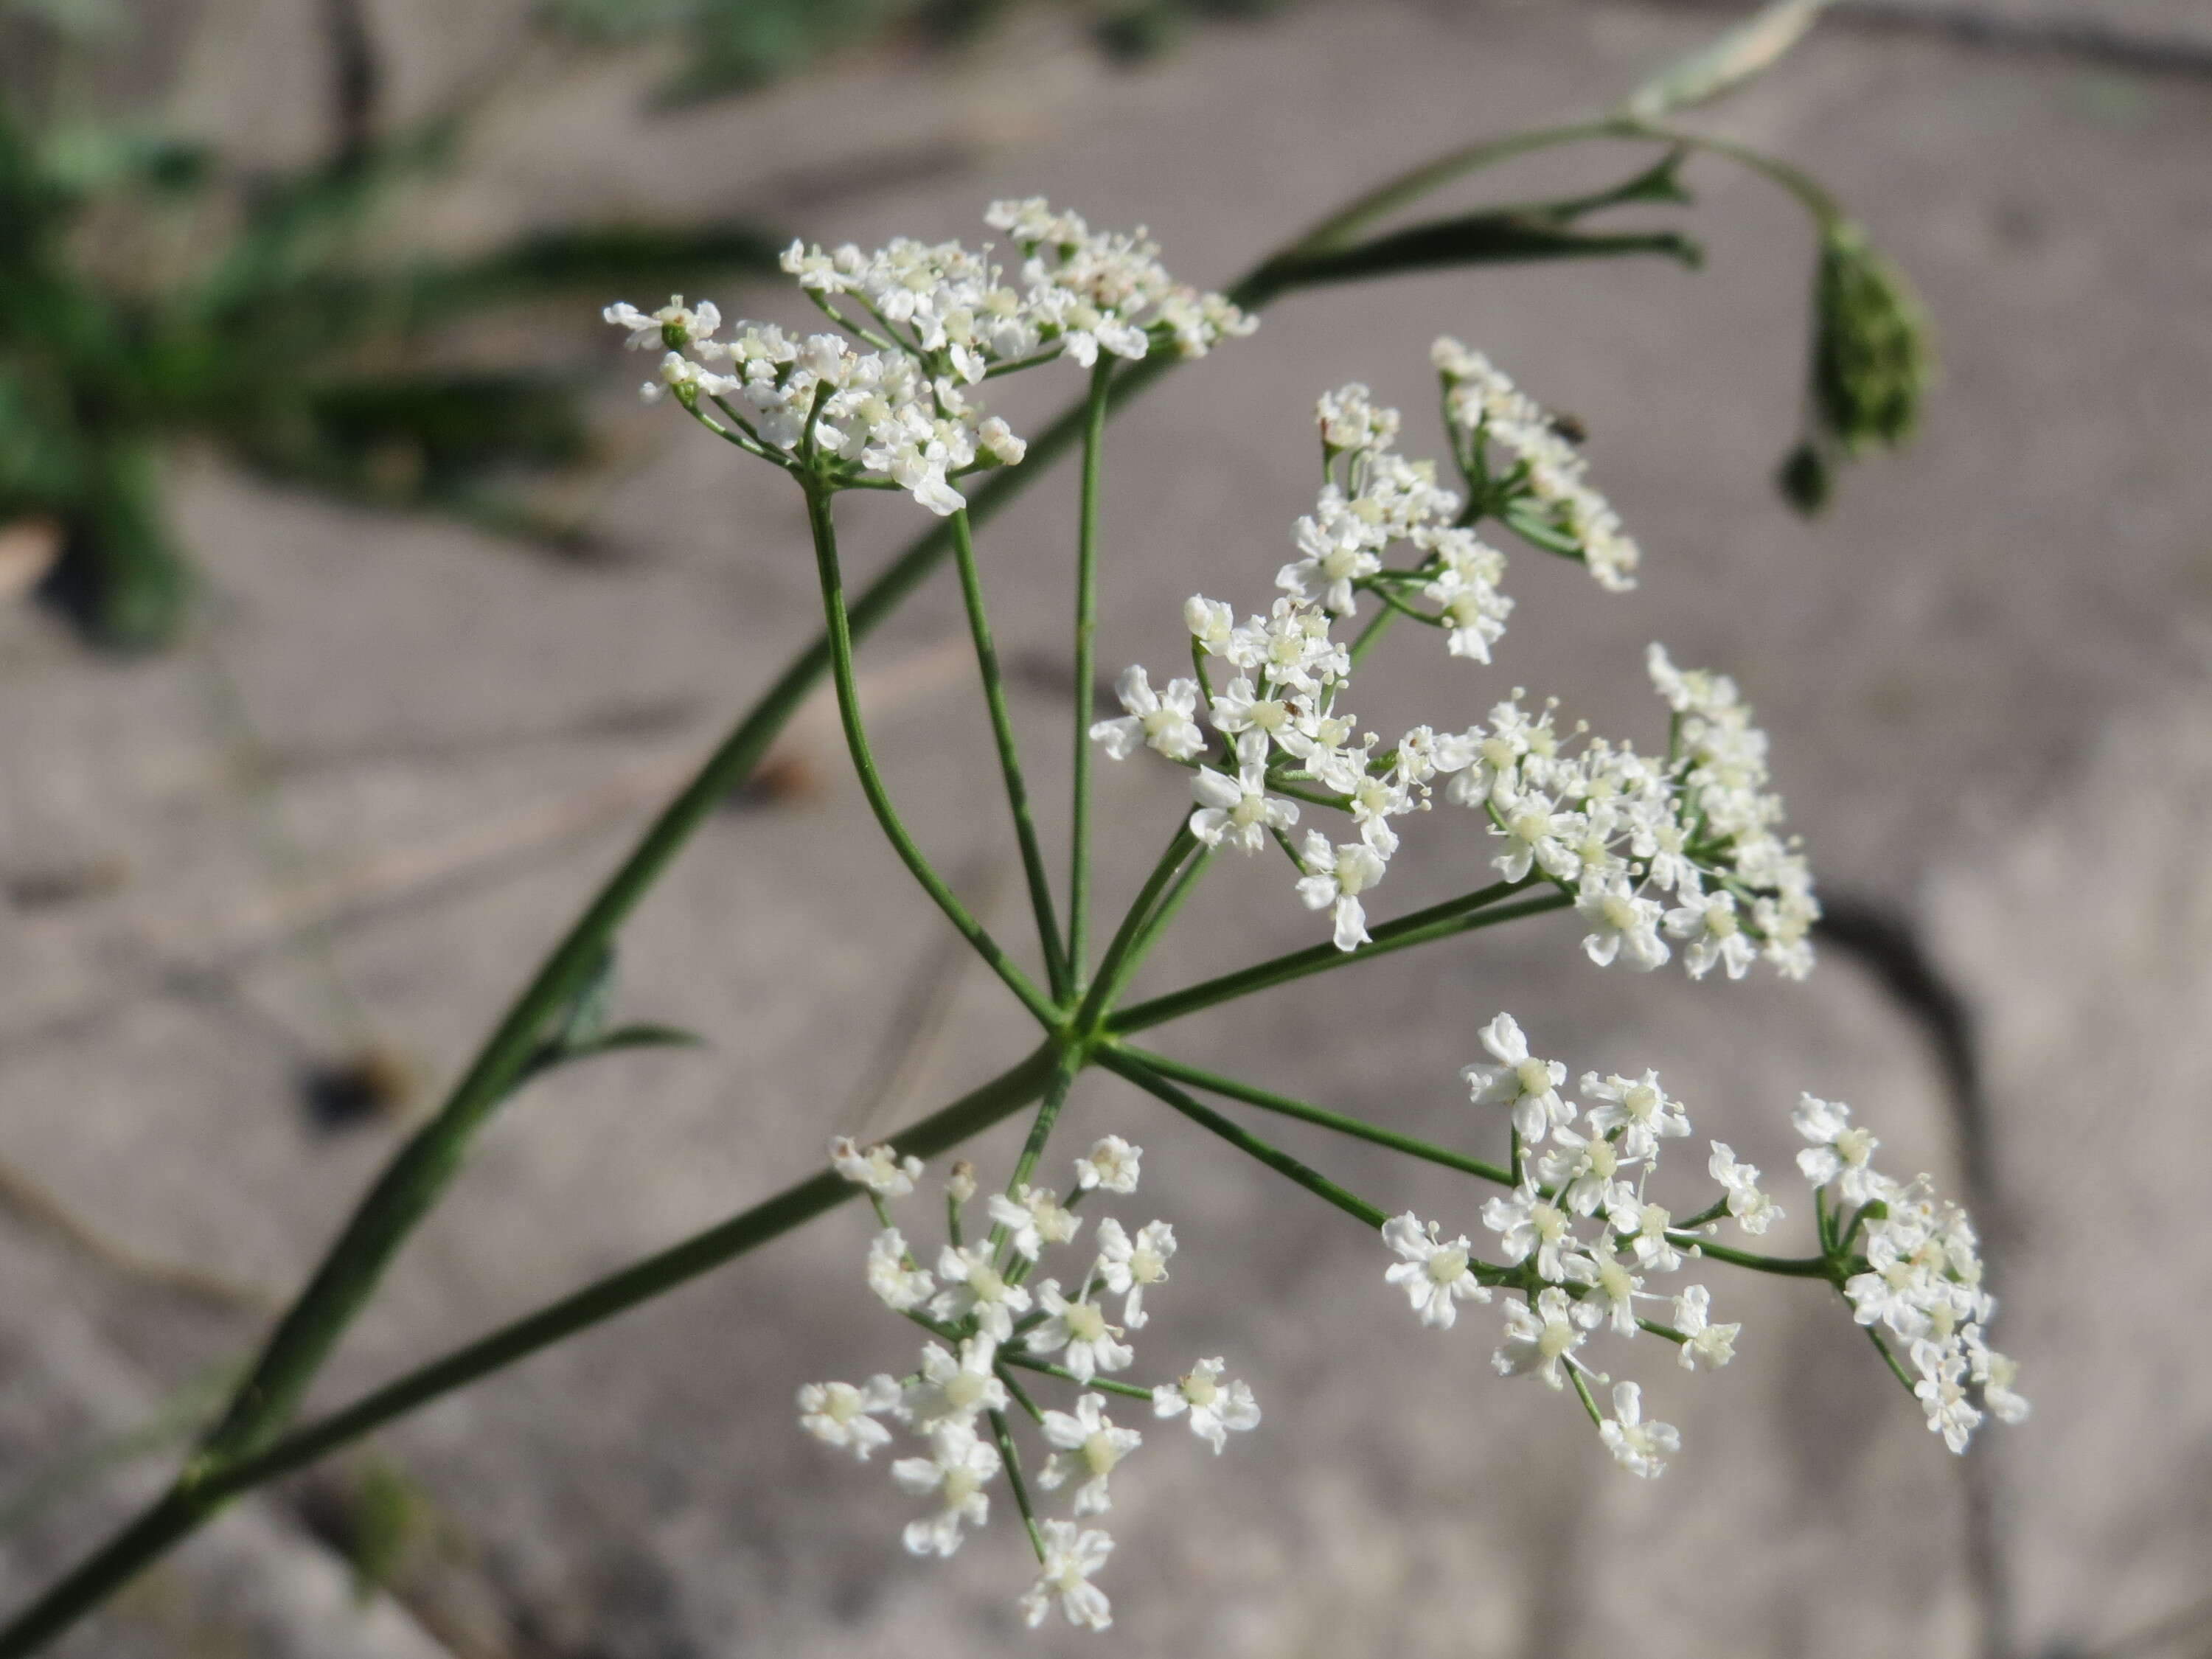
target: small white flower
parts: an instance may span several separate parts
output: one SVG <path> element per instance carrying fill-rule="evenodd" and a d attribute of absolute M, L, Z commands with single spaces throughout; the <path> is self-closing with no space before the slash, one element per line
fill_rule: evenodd
<path fill-rule="evenodd" d="M 988 1518 L 988 1499 L 981 1487 L 1002 1468 L 998 1449 L 978 1435 L 971 1419 L 955 1418 L 939 1423 L 930 1433 L 931 1456 L 901 1459 L 891 1467 L 892 1477 L 902 1490 L 915 1497 L 939 1494 L 940 1507 L 935 1515 L 911 1522 L 903 1531 L 903 1545 L 911 1554 L 950 1557 L 962 1542 L 962 1523 L 981 1527 Z"/>
<path fill-rule="evenodd" d="M 993 1194 L 987 1207 L 993 1224 L 1009 1229 L 1009 1242 L 1016 1254 L 1034 1262 L 1046 1246 L 1070 1242 L 1080 1227 L 1081 1219 L 1064 1206 L 1050 1189 L 1024 1185 L 1011 1198 L 1004 1194 Z"/>
<path fill-rule="evenodd" d="M 1644 1295 L 1642 1279 L 1608 1248 L 1595 1255 L 1577 1254 L 1568 1255 L 1563 1263 L 1565 1280 L 1587 1286 L 1583 1298 L 1574 1306 L 1577 1321 L 1592 1329 L 1607 1323 L 1616 1334 L 1632 1338 L 1638 1329 L 1634 1303 Z"/>
<path fill-rule="evenodd" d="M 1662 1273 L 1679 1270 L 1683 1259 L 1680 1250 L 1668 1236 L 1674 1224 L 1669 1210 L 1655 1203 L 1634 1200 L 1608 1208 L 1608 1221 L 1624 1247 L 1632 1250 L 1640 1267 Z"/>
<path fill-rule="evenodd" d="M 1249 854 L 1265 847 L 1269 830 L 1285 830 L 1296 823 L 1299 813 L 1296 804 L 1266 794 L 1267 741 L 1258 732 L 1248 732 L 1237 740 L 1238 774 L 1235 778 L 1208 768 L 1200 768 L 1193 777 L 1193 793 L 1200 805 L 1188 821 L 1191 834 L 1210 848 L 1227 845 Z"/>
<path fill-rule="evenodd" d="M 997 1343 L 989 1336 L 979 1335 L 963 1341 L 957 1359 L 939 1343 L 927 1343 L 922 1347 L 918 1376 L 904 1387 L 899 1406 L 900 1415 L 923 1431 L 949 1419 L 971 1419 L 978 1412 L 1005 1409 L 1010 1395 L 994 1370 Z"/>
<path fill-rule="evenodd" d="M 797 1392 L 802 1428 L 827 1444 L 851 1450 L 858 1460 L 866 1461 L 874 1449 L 889 1442 L 891 1434 L 874 1416 L 895 1409 L 901 1404 L 901 1390 L 896 1379 L 880 1373 L 860 1388 L 841 1382 L 805 1384 Z"/>
<path fill-rule="evenodd" d="M 1742 931 L 1734 896 L 1724 890 L 1691 898 L 1680 907 L 1665 912 L 1664 923 L 1670 936 L 1686 942 L 1684 961 L 1692 978 L 1703 978 L 1717 963 L 1723 965 L 1729 979 L 1742 979 L 1758 953 L 1754 941 Z"/>
<path fill-rule="evenodd" d="M 901 1197 L 911 1193 L 923 1167 L 920 1158 L 909 1157 L 901 1160 L 888 1145 L 877 1145 L 862 1151 L 850 1137 L 839 1136 L 830 1141 L 830 1155 L 834 1168 L 840 1176 L 882 1198 Z"/>
<path fill-rule="evenodd" d="M 1225 603 L 1209 599 L 1195 594 L 1185 601 L 1183 614 L 1186 628 L 1195 643 L 1211 656 L 1219 657 L 1227 652 L 1236 627 L 1234 609 Z"/>
<path fill-rule="evenodd" d="M 1134 1360 L 1133 1348 L 1117 1340 L 1121 1328 L 1108 1323 L 1103 1310 L 1091 1300 L 1066 1298 L 1056 1280 L 1048 1278 L 1041 1282 L 1036 1294 L 1041 1309 L 1049 1316 L 1026 1336 L 1024 1346 L 1032 1352 L 1047 1353 L 1063 1349 L 1062 1364 L 1079 1382 L 1088 1382 L 1096 1373 L 1123 1370 Z"/>
<path fill-rule="evenodd" d="M 1241 1380 L 1221 1382 L 1225 1362 L 1218 1357 L 1200 1360 L 1175 1384 L 1161 1384 L 1152 1391 L 1155 1416 L 1164 1419 L 1188 1412 L 1192 1432 L 1209 1443 L 1218 1455 L 1224 1449 L 1229 1431 L 1249 1431 L 1261 1421 L 1261 1411 L 1249 1385 Z"/>
<path fill-rule="evenodd" d="M 1647 1068 L 1640 1079 L 1632 1079 L 1618 1074 L 1585 1073 L 1581 1081 L 1582 1089 L 1601 1103 L 1589 1109 L 1587 1116 L 1595 1133 L 1617 1136 L 1622 1157 L 1637 1162 L 1656 1158 L 1660 1139 L 1686 1137 L 1692 1127 L 1680 1103 L 1666 1096 L 1655 1071 Z"/>
<path fill-rule="evenodd" d="M 1740 1322 L 1713 1323 L 1710 1319 L 1710 1293 L 1705 1286 L 1694 1285 L 1686 1287 L 1674 1299 L 1673 1326 L 1687 1339 L 1678 1350 L 1679 1363 L 1684 1370 L 1712 1370 L 1726 1365 L 1733 1358 L 1735 1341 L 1741 1329 Z"/>
<path fill-rule="evenodd" d="M 1565 1366 L 1579 1364 L 1571 1358 L 1586 1334 L 1573 1319 L 1571 1302 L 1564 1290 L 1551 1285 L 1540 1293 L 1533 1308 L 1525 1301 L 1512 1301 L 1506 1304 L 1507 1337 L 1492 1356 L 1493 1368 L 1502 1376 L 1535 1375 L 1554 1389 L 1565 1387 Z"/>
<path fill-rule="evenodd" d="M 1109 1135 L 1096 1141 L 1088 1155 L 1075 1160 L 1078 1188 L 1085 1191 L 1097 1188 L 1119 1194 L 1133 1194 L 1139 1183 L 1141 1149 L 1116 1136 Z"/>
<path fill-rule="evenodd" d="M 871 1242 L 866 1267 L 866 1280 L 871 1290 L 893 1311 L 905 1312 L 919 1307 L 930 1299 L 935 1285 L 930 1273 L 911 1264 L 906 1243 L 899 1230 L 893 1228 L 879 1231 Z"/>
<path fill-rule="evenodd" d="M 1107 1511 L 1111 1506 L 1108 1481 L 1115 1466 L 1142 1443 L 1138 1431 L 1115 1426 L 1104 1414 L 1104 1397 L 1091 1392 L 1079 1396 L 1075 1413 L 1046 1411 L 1039 1428 L 1045 1440 L 1056 1449 L 1039 1475 L 1039 1485 L 1051 1492 L 1073 1480 L 1082 1481 L 1074 1496 L 1073 1512 L 1079 1517 Z"/>
<path fill-rule="evenodd" d="M 1360 896 L 1382 880 L 1387 867 L 1384 858 L 1364 841 L 1334 847 L 1320 830 L 1310 830 L 1299 854 L 1307 874 L 1296 884 L 1298 896 L 1310 910 L 1334 907 L 1334 942 L 1340 951 L 1348 951 L 1370 940 Z"/>
<path fill-rule="evenodd" d="M 1486 1201 L 1480 1214 L 1484 1224 L 1499 1234 L 1501 1255 L 1507 1264 L 1516 1264 L 1534 1255 L 1539 1276 L 1554 1283 L 1565 1277 L 1562 1252 L 1574 1248 L 1570 1214 L 1538 1193 L 1532 1183 L 1525 1182 L 1509 1196 L 1494 1196 Z"/>
<path fill-rule="evenodd" d="M 1714 1141 L 1709 1167 L 1710 1175 L 1726 1189 L 1729 1212 L 1747 1234 L 1765 1234 L 1772 1222 L 1785 1214 L 1772 1198 L 1759 1188 L 1759 1170 L 1756 1166 L 1737 1161 L 1728 1144 Z"/>
<path fill-rule="evenodd" d="M 1662 909 L 1656 901 L 1634 895 L 1626 877 L 1615 874 L 1594 882 L 1586 876 L 1577 896 L 1576 908 L 1592 929 L 1583 942 L 1587 955 L 1599 966 L 1607 966 L 1623 955 L 1631 966 L 1649 972 L 1667 962 L 1671 951 L 1658 934 Z"/>
<path fill-rule="evenodd" d="M 1923 1403 L 1930 1431 L 1941 1433 L 1948 1449 L 1955 1454 L 1965 1452 L 1973 1431 L 1983 1419 L 1983 1413 L 1972 1405 L 1966 1389 L 1968 1361 L 1963 1354 L 1927 1343 L 1915 1345 L 1915 1358 L 1923 1373 L 1913 1391 Z"/>
<path fill-rule="evenodd" d="M 1869 1159 L 1880 1143 L 1869 1131 L 1850 1125 L 1848 1104 L 1823 1101 L 1806 1092 L 1793 1115 L 1793 1121 L 1804 1138 L 1817 1144 L 1799 1152 L 1797 1161 L 1804 1177 L 1814 1187 L 1823 1187 L 1840 1177 L 1839 1190 L 1845 1201 L 1857 1206 L 1889 1197 L 1892 1185 L 1872 1168 Z"/>
<path fill-rule="evenodd" d="M 1106 1595 L 1090 1582 L 1090 1577 L 1100 1570 L 1111 1554 L 1114 1540 L 1102 1529 L 1079 1529 L 1073 1522 L 1048 1520 L 1040 1523 L 1046 1550 L 1038 1578 L 1019 1602 L 1026 1623 L 1032 1628 L 1042 1623 L 1055 1601 L 1070 1625 L 1103 1632 L 1111 1625 L 1110 1605 Z"/>
<path fill-rule="evenodd" d="M 1405 1260 L 1386 1270 L 1386 1282 L 1402 1286 L 1424 1326 L 1448 1329 L 1455 1322 L 1457 1301 L 1489 1302 L 1492 1292 L 1475 1278 L 1471 1267 L 1471 1245 L 1464 1235 L 1447 1243 L 1440 1241 L 1440 1226 L 1432 1221 L 1425 1226 L 1411 1211 L 1388 1221 L 1381 1231 L 1385 1244 Z"/>
<path fill-rule="evenodd" d="M 1514 1127 L 1526 1145 L 1540 1144 L 1550 1130 L 1572 1121 L 1573 1109 L 1558 1092 L 1567 1074 L 1564 1063 L 1532 1057 L 1523 1032 L 1510 1013 L 1501 1012 L 1480 1033 L 1482 1044 L 1497 1063 L 1469 1065 L 1462 1072 L 1474 1104 L 1510 1106 Z"/>
<path fill-rule="evenodd" d="M 1153 690 L 1145 667 L 1133 665 L 1124 672 L 1116 685 L 1116 694 L 1127 712 L 1126 717 L 1097 721 L 1088 734 L 1115 760 L 1125 759 L 1140 746 L 1149 746 L 1172 760 L 1189 760 L 1202 752 L 1206 745 L 1205 734 L 1195 720 L 1200 688 L 1194 678 L 1172 679 L 1163 693 Z"/>
<path fill-rule="evenodd" d="M 974 1316 L 979 1330 L 999 1342 L 1010 1336 L 1013 1316 L 1029 1310 L 1030 1294 L 1024 1287 L 1008 1284 L 995 1265 L 987 1244 L 957 1248 L 948 1244 L 941 1253 L 936 1270 L 942 1286 L 930 1304 L 931 1312 L 940 1320 L 956 1323 Z"/>
<path fill-rule="evenodd" d="M 1655 1478 L 1663 1472 L 1666 1457 L 1680 1449 L 1680 1433 L 1670 1425 L 1656 1421 L 1646 1423 L 1642 1420 L 1639 1385 L 1630 1380 L 1615 1385 L 1613 1393 L 1615 1416 L 1601 1423 L 1601 1438 L 1620 1465 L 1642 1478 Z"/>
<path fill-rule="evenodd" d="M 1099 1255 L 1094 1272 L 1109 1291 L 1125 1296 L 1124 1320 L 1129 1329 L 1140 1329 L 1148 1319 L 1141 1306 L 1146 1286 L 1167 1280 L 1167 1263 L 1178 1248 L 1171 1225 L 1162 1219 L 1146 1224 L 1133 1239 L 1115 1218 L 1107 1217 L 1101 1219 L 1097 1232 Z"/>

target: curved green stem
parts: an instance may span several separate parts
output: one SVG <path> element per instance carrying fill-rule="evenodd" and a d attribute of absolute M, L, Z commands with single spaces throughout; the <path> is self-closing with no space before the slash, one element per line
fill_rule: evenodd
<path fill-rule="evenodd" d="M 1510 1172 L 1491 1163 L 1389 1129 L 1361 1119 L 1310 1104 L 1131 1045 L 1118 1045 L 1122 1052 L 1159 1075 L 1283 1115 L 1305 1121 L 1425 1161 L 1507 1186 L 1516 1184 Z"/>
<path fill-rule="evenodd" d="M 1535 877 L 1522 883 L 1501 883 L 1375 927 L 1370 943 L 1346 953 L 1326 943 L 1274 958 L 1129 1007 L 1109 1018 L 1106 1029 L 1117 1034 L 1140 1030 L 1217 1004 L 1309 975 L 1365 962 L 1401 949 L 1525 916 L 1565 908 L 1573 902 L 1572 896 L 1553 891 L 1514 903 L 1495 902 L 1537 883 Z"/>
<path fill-rule="evenodd" d="M 1068 945 L 1069 987 L 1080 994 L 1088 979 L 1091 794 L 1092 761 L 1090 732 L 1094 715 L 1097 555 L 1103 439 L 1115 359 L 1102 354 L 1092 371 L 1083 427 L 1074 635 L 1075 714 Z"/>
<path fill-rule="evenodd" d="M 943 880 L 915 843 L 888 797 L 862 723 L 854 674 L 851 632 L 844 601 L 830 494 L 810 480 L 805 493 L 829 635 L 833 681 L 848 751 L 869 805 L 901 860 L 954 926 L 1041 1024 L 1051 1029 L 1060 1012 L 1029 980 Z"/>
<path fill-rule="evenodd" d="M 1012 817 L 1051 993 L 1056 1001 L 1067 994 L 1066 961 L 1049 885 L 1030 806 L 993 635 L 987 614 L 968 514 L 964 509 L 950 515 L 952 546 L 1009 805 Z"/>

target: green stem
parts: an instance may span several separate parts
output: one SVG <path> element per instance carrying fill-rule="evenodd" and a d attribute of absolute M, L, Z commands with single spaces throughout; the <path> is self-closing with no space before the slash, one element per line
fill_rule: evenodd
<path fill-rule="evenodd" d="M 1505 905 L 1493 902 L 1536 883 L 1534 877 L 1523 883 L 1501 883 L 1375 927 L 1370 943 L 1346 953 L 1326 943 L 1269 960 L 1132 1006 L 1110 1018 L 1106 1029 L 1119 1034 L 1143 1030 L 1219 1003 L 1309 975 L 1358 963 L 1400 950 L 1518 918 L 1565 908 L 1574 902 L 1571 896 L 1555 891 Z"/>
<path fill-rule="evenodd" d="M 1058 1002 L 1067 994 L 1066 961 L 1042 853 L 1031 815 L 994 639 L 986 611 L 968 514 L 963 509 L 951 515 L 952 546 L 1011 812 L 1012 816 L 1052 997 Z"/>
<path fill-rule="evenodd" d="M 1715 1244 L 1690 1235 L 1669 1232 L 1670 1242 L 1683 1247 L 1694 1246 L 1705 1257 L 1748 1269 L 1776 1275 L 1835 1280 L 1835 1265 L 1829 1257 L 1779 1258 L 1746 1252 Z"/>
<path fill-rule="evenodd" d="M 1095 1034 L 1106 1013 L 1170 926 L 1210 863 L 1215 849 L 1200 846 L 1182 866 L 1157 902 L 1133 931 L 1118 957 L 1111 954 L 1079 1017 L 1077 1030 Z"/>
<path fill-rule="evenodd" d="M 1152 1389 L 1095 1375 L 1086 1382 L 1065 1368 L 1027 1354 L 1002 1352 L 999 1356 L 999 1364 L 1017 1366 L 1090 1389 L 1150 1401 L 1154 1395 Z"/>
<path fill-rule="evenodd" d="M 1102 450 L 1115 359 L 1102 354 L 1092 372 L 1083 425 L 1074 641 L 1075 715 L 1068 946 L 1069 984 L 1076 993 L 1083 991 L 1088 974 L 1091 741 L 1089 735 L 1094 715 L 1097 557 Z"/>
<path fill-rule="evenodd" d="M 1283 1115 L 1303 1121 L 1420 1159 L 1507 1186 L 1515 1184 L 1510 1172 L 1486 1161 L 1407 1136 L 1362 1120 L 1313 1105 L 1146 1050 L 1121 1044 L 1121 1050 L 1159 1075 Z"/>
<path fill-rule="evenodd" d="M 1366 653 L 1389 629 L 1396 613 L 1397 606 L 1385 596 L 1384 607 L 1364 626 L 1350 647 L 1349 659 L 1352 666 L 1356 668 Z"/>
<path fill-rule="evenodd" d="M 861 720 L 851 641 L 829 493 L 809 480 L 805 494 L 830 644 L 831 665 L 840 715 L 851 759 L 871 808 L 901 860 L 963 937 L 1037 1019 L 1048 1029 L 1057 1023 L 1060 1012 L 1031 982 L 949 888 L 914 842 L 891 803 L 879 774 Z"/>
<path fill-rule="evenodd" d="M 1057 1069 L 1044 1095 L 1006 1190 L 1009 1197 L 1014 1196 L 1030 1181 L 1061 1108 L 1083 1064 L 1080 1049 L 1065 1050 Z M 1007 1231 L 1003 1224 L 994 1227 L 990 1241 L 994 1252 L 1002 1243 Z"/>
<path fill-rule="evenodd" d="M 1639 122 L 1619 117 L 1608 118 L 1474 143 L 1410 169 L 1368 191 L 1310 228 L 1284 254 L 1264 264 L 1240 287 L 1256 296 L 1273 295 L 1278 270 L 1302 256 L 1339 250 L 1382 217 L 1472 173 L 1540 149 L 1604 138 L 1638 139 L 1658 137 Z"/>
<path fill-rule="evenodd" d="M 1045 1549 L 1025 1483 L 1021 1473 L 1017 1449 L 1003 1413 L 994 1409 L 987 1413 L 1018 1508 L 1022 1516 L 1032 1548 L 1041 1564 L 1045 1559 Z"/>
<path fill-rule="evenodd" d="M 1370 1227 L 1378 1231 L 1388 1218 L 1384 1212 L 1199 1102 L 1124 1049 L 1109 1046 L 1096 1051 L 1098 1063 L 1152 1094 L 1210 1132 Z"/>
<path fill-rule="evenodd" d="M 1894 1354 L 1878 1330 L 1871 1326 L 1864 1328 L 1870 1340 L 1893 1376 L 1910 1392 L 1917 1393 L 1917 1384 L 1899 1362 Z"/>
<path fill-rule="evenodd" d="M 295 1431 L 248 1455 L 225 1460 L 201 1453 L 158 1503 L 52 1589 L 0 1634 L 0 1659 L 16 1659 L 34 1651 L 242 1492 L 311 1462 L 406 1413 L 690 1280 L 859 1194 L 860 1188 L 826 1170 L 716 1226 L 601 1280 L 384 1386 L 355 1404 Z M 896 1135 L 892 1144 L 918 1156 L 932 1156 L 1008 1116 L 1037 1095 L 1060 1062 L 1055 1050 L 1046 1045 L 1010 1071 Z"/>
<path fill-rule="evenodd" d="M 1771 181 L 1796 198 L 1814 221 L 1824 228 L 1843 221 L 1846 216 L 1840 204 L 1827 190 L 1804 171 L 1765 153 L 1735 141 L 1678 129 L 1661 123 L 1631 120 L 1625 125 L 1641 136 L 1724 157 Z"/>
<path fill-rule="evenodd" d="M 1145 933 L 1158 902 L 1197 842 L 1188 829 L 1188 817 L 1179 820 L 1176 831 L 1122 920 L 1103 958 L 1097 979 L 1086 994 L 1074 1018 L 1073 1027 L 1078 1032 L 1092 1030 L 1125 976 L 1122 965 Z"/>

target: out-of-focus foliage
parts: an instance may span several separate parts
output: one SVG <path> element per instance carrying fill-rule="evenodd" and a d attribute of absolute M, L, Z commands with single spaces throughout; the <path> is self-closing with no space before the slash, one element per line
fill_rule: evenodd
<path fill-rule="evenodd" d="M 1208 18 L 1256 16 L 1278 9 L 1287 0 L 545 0 L 545 13 L 556 25 L 593 40 L 629 40 L 669 34 L 682 40 L 685 62 L 664 90 L 676 102 L 709 98 L 752 88 L 803 70 L 830 54 L 884 38 L 902 38 L 929 46 L 952 46 L 975 37 L 1024 6 L 1051 5 L 1080 13 L 1103 49 L 1119 58 L 1142 58 L 1170 47 L 1191 22 Z"/>
<path fill-rule="evenodd" d="M 743 222 L 668 229 L 619 225 L 537 232 L 478 257 L 453 261 L 392 251 L 388 211 L 399 191 L 434 180 L 455 158 L 458 122 L 441 118 L 392 137 L 341 143 L 332 159 L 284 173 L 250 175 L 208 150 L 135 125 L 30 116 L 23 88 L 0 83 L 0 524 L 43 519 L 60 526 L 64 552 L 48 590 L 96 641 L 124 649 L 160 645 L 176 629 L 191 584 L 160 496 L 161 459 L 179 440 L 210 441 L 261 473 L 355 500 L 457 514 L 507 532 L 556 538 L 564 533 L 501 483 L 520 470 L 565 467 L 586 454 L 578 377 L 541 366 L 455 367 L 437 347 L 491 312 L 540 300 L 672 289 L 702 276 L 773 268 L 776 239 Z M 94 31 L 82 0 L 40 0 L 80 40 Z"/>

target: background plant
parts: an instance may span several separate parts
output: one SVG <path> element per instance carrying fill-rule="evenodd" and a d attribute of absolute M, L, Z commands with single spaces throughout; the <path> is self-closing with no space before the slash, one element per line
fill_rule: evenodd
<path fill-rule="evenodd" d="M 163 459 L 182 442 L 204 441 L 259 475 L 361 503 L 447 514 L 507 534 L 556 544 L 577 540 L 575 527 L 515 491 L 517 477 L 574 465 L 589 454 L 580 368 L 466 364 L 450 348 L 456 335 L 505 309 L 643 281 L 666 287 L 771 266 L 773 236 L 744 219 L 672 228 L 619 223 L 534 231 L 469 258 L 410 252 L 403 233 L 409 202 L 452 170 L 460 153 L 467 112 L 458 110 L 386 135 L 374 123 L 374 65 L 364 41 L 337 30 L 331 147 L 325 158 L 293 169 L 254 170 L 143 120 L 105 116 L 77 87 L 112 32 L 79 9 L 0 17 L 0 521 L 49 525 L 60 546 L 51 591 L 95 641 L 126 650 L 161 645 L 179 626 L 191 580 L 162 495 Z"/>

